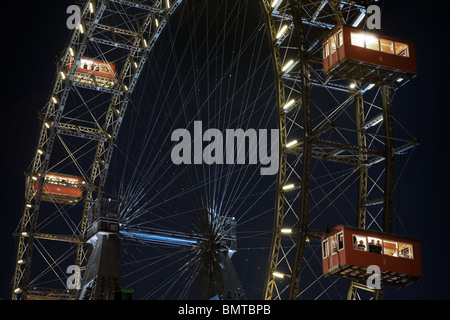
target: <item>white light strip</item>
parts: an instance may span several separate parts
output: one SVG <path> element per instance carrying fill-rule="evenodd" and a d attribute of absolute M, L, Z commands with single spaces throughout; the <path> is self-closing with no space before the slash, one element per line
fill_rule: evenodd
<path fill-rule="evenodd" d="M 289 184 L 282 187 L 284 188 L 281 189 L 286 190 L 290 190 L 294 188 L 296 186 L 293 184 Z"/>
<path fill-rule="evenodd" d="M 294 140 L 290 142 L 286 145 L 286 148 L 289 148 L 296 145 L 298 142 L 297 140 Z"/>
<path fill-rule="evenodd" d="M 274 8 L 283 0 L 274 0 L 271 5 L 272 8 Z"/>
<path fill-rule="evenodd" d="M 365 14 L 365 11 L 361 11 L 360 16 L 355 21 L 352 26 L 353 27 L 358 27 L 358 26 L 361 22 L 365 16 L 366 12 Z"/>
<path fill-rule="evenodd" d="M 276 39 L 280 39 L 285 33 L 288 27 L 287 25 L 284 25 L 280 30 L 276 36 Z"/>
<path fill-rule="evenodd" d="M 291 60 L 287 62 L 282 69 L 283 72 L 287 71 L 294 63 L 294 60 Z"/>

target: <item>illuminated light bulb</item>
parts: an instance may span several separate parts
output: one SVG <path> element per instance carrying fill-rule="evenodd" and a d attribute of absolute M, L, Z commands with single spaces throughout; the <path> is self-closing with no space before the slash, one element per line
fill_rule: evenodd
<path fill-rule="evenodd" d="M 170 0 L 166 0 L 166 6 L 168 10 L 170 7 Z"/>
<path fill-rule="evenodd" d="M 70 46 L 69 51 L 70 55 L 73 56 L 74 56 L 74 52 L 72 48 Z"/>
<path fill-rule="evenodd" d="M 14 293 L 18 293 L 22 292 L 21 288 L 16 288 L 14 291 Z"/>
<path fill-rule="evenodd" d="M 65 74 L 63 74 L 65 73 L 61 71 L 60 74 L 62 79 L 65 80 L 66 78 Z"/>
<path fill-rule="evenodd" d="M 295 99 L 292 99 L 286 103 L 283 107 L 284 110 L 286 110 L 290 108 L 295 102 Z"/>
<path fill-rule="evenodd" d="M 290 228 L 283 228 L 282 230 L 281 228 L 281 233 L 286 234 L 290 234 L 292 233 L 292 229 Z"/>
<path fill-rule="evenodd" d="M 89 5 L 90 13 L 93 13 L 94 12 L 94 8 L 92 2 L 90 2 Z"/>
<path fill-rule="evenodd" d="M 288 28 L 287 25 L 284 25 L 280 30 L 276 36 L 276 39 L 280 39 L 283 36 L 287 29 Z"/>
<path fill-rule="evenodd" d="M 273 276 L 279 278 L 283 279 L 284 278 L 284 274 L 277 272 L 273 272 Z"/>
<path fill-rule="evenodd" d="M 21 235 L 24 236 L 28 236 L 28 233 L 26 232 L 22 232 Z"/>
<path fill-rule="evenodd" d="M 280 0 L 274 0 L 271 5 L 272 8 L 274 8 L 282 1 Z"/>
<path fill-rule="evenodd" d="M 25 262 L 23 261 L 25 260 L 21 259 L 17 261 L 18 264 L 22 264 Z"/>
<path fill-rule="evenodd" d="M 365 12 L 361 12 L 359 16 L 355 21 L 352 26 L 355 27 L 357 27 L 361 22 L 365 16 L 366 13 Z"/>
<path fill-rule="evenodd" d="M 84 28 L 82 24 L 80 22 L 79 27 L 80 33 L 83 34 L 84 32 Z"/>
<path fill-rule="evenodd" d="M 284 188 L 281 189 L 286 190 L 290 190 L 294 188 L 296 186 L 293 184 L 289 184 L 282 187 Z"/>
<path fill-rule="evenodd" d="M 291 60 L 287 62 L 282 69 L 283 73 L 284 72 L 287 70 L 293 65 L 294 61 L 295 60 Z"/>
<path fill-rule="evenodd" d="M 159 27 L 159 23 L 158 19 L 155 19 L 155 23 L 156 27 Z"/>
<path fill-rule="evenodd" d="M 57 99 L 54 97 L 52 97 L 52 101 L 56 104 L 57 103 Z"/>
<path fill-rule="evenodd" d="M 352 89 L 356 88 L 356 83 L 351 83 L 349 87 Z"/>
<path fill-rule="evenodd" d="M 146 40 L 144 38 L 143 41 L 144 47 L 147 47 L 148 45 Z"/>
<path fill-rule="evenodd" d="M 294 140 L 290 142 L 286 145 L 286 148 L 289 148 L 297 144 L 299 142 L 296 140 Z"/>

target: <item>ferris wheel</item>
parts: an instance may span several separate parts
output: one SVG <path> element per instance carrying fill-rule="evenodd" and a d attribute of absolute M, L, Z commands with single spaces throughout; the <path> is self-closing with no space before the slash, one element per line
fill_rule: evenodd
<path fill-rule="evenodd" d="M 360 288 L 380 299 L 384 290 L 364 287 L 359 278 L 342 273 L 337 278 L 324 276 L 322 242 L 330 227 L 341 225 L 391 233 L 394 218 L 395 158 L 417 144 L 410 135 L 394 138 L 395 120 L 392 116 L 393 92 L 414 76 L 414 72 L 398 66 L 335 57 L 361 28 L 369 1 L 224 1 L 216 2 L 187 0 L 168 1 L 84 0 L 80 22 L 58 62 L 54 86 L 44 110 L 36 153 L 27 175 L 24 212 L 17 230 L 18 246 L 12 292 L 13 299 L 111 299 L 132 289 L 134 297 L 141 299 L 242 299 L 246 298 L 287 299 L 360 298 Z M 250 162 L 252 150 L 245 151 L 246 163 L 220 162 L 215 149 L 215 163 L 196 162 L 179 164 L 173 161 L 174 132 L 181 127 L 194 141 L 196 132 L 201 136 L 201 155 L 212 138 L 204 134 L 209 128 L 224 133 L 228 130 L 278 129 L 279 168 L 276 175 L 261 175 L 262 163 Z M 385 38 L 392 43 L 392 53 L 383 51 L 378 39 L 379 51 L 397 58 L 413 58 L 413 43 Z M 68 282 L 70 266 L 80 269 L 80 281 Z"/>

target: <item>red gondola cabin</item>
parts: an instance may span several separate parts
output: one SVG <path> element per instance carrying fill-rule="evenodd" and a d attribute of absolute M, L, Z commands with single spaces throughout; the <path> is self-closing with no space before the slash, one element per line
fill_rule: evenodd
<path fill-rule="evenodd" d="M 346 26 L 338 25 L 330 32 L 330 36 L 323 42 L 323 65 L 324 73 L 329 77 L 343 78 L 372 84 L 387 85 L 396 87 L 400 86 L 413 77 L 417 72 L 414 42 L 387 36 L 374 32 L 370 32 Z"/>
<path fill-rule="evenodd" d="M 77 202 L 82 198 L 83 194 L 83 188 L 84 182 L 82 178 L 77 176 L 65 175 L 54 173 L 48 172 L 45 176 L 43 188 L 42 195 L 41 199 L 44 201 L 61 203 L 68 204 L 73 204 Z M 36 180 L 34 184 L 34 191 L 37 191 L 38 187 L 38 181 Z"/>
<path fill-rule="evenodd" d="M 346 278 L 353 280 L 366 280 L 371 275 L 367 273 L 367 268 L 372 265 L 378 266 L 381 271 L 381 278 L 385 285 L 390 285 L 402 287 L 418 280 L 422 277 L 422 272 L 419 242 L 417 239 L 368 230 L 344 226 L 336 226 L 331 232 L 322 238 L 322 248 L 323 272 L 325 276 L 329 275 Z"/>
<path fill-rule="evenodd" d="M 80 66 L 77 68 L 74 79 L 77 82 L 85 83 L 105 87 L 110 87 L 113 85 L 115 77 L 115 65 L 111 63 L 107 63 L 100 61 L 88 58 L 82 58 L 80 62 Z M 74 59 L 75 58 L 71 57 L 68 66 L 67 64 L 67 69 L 72 69 L 74 63 Z"/>

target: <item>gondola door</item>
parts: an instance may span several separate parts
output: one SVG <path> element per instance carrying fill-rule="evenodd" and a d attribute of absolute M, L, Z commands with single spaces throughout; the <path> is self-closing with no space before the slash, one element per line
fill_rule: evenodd
<path fill-rule="evenodd" d="M 327 273 L 337 265 L 339 260 L 338 257 L 337 252 L 338 254 L 337 245 L 337 239 L 336 235 L 331 235 L 322 241 L 323 264 L 323 271 L 325 274 Z"/>

